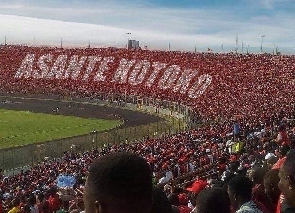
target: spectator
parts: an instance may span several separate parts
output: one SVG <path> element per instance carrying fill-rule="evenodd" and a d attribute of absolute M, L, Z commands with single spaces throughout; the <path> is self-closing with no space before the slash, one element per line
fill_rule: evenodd
<path fill-rule="evenodd" d="M 252 190 L 252 183 L 250 179 L 246 177 L 241 176 L 237 176 L 233 178 L 228 182 L 228 187 L 227 191 L 230 199 L 231 205 L 231 206 L 235 212 L 236 213 L 262 213 L 262 212 L 255 203 L 251 200 Z"/>
<path fill-rule="evenodd" d="M 182 193 L 178 195 L 179 202 L 179 206 L 178 207 L 180 211 L 180 213 L 189 213 L 193 210 L 192 209 L 188 207 L 189 199 L 188 195 L 186 193 Z"/>
<path fill-rule="evenodd" d="M 80 213 L 80 212 L 84 211 L 85 207 L 84 209 L 84 204 L 83 199 L 82 199 L 78 197 L 74 200 L 74 201 L 69 208 L 70 212 L 73 213 L 71 212 L 76 212 Z"/>
<path fill-rule="evenodd" d="M 152 213 L 171 213 L 172 211 L 172 207 L 165 193 L 158 187 L 154 187 L 153 190 L 153 200 L 152 209 Z"/>
<path fill-rule="evenodd" d="M 278 185 L 284 197 L 284 200 L 281 205 L 280 212 L 283 213 L 288 213 L 295 212 L 295 202 L 294 204 L 295 196 L 295 150 L 293 149 L 287 154 L 286 159 L 282 166 L 280 170 L 279 175 L 280 180 Z"/>
<path fill-rule="evenodd" d="M 279 145 L 285 145 L 289 146 L 290 145 L 290 141 L 287 133 L 286 126 L 285 124 L 281 124 L 279 127 L 278 131 L 279 131 L 277 136 L 276 141 Z"/>
<path fill-rule="evenodd" d="M 60 209 L 61 205 L 60 199 L 58 194 L 57 193 L 57 189 L 56 187 L 52 187 L 50 190 L 50 195 L 49 200 L 48 198 L 50 208 L 54 213 L 58 210 Z"/>
<path fill-rule="evenodd" d="M 151 212 L 152 200 L 152 174 L 148 164 L 144 159 L 134 154 L 124 153 L 115 153 L 101 158 L 93 162 L 89 170 L 89 175 L 86 182 L 84 195 L 85 209 L 85 213 L 100 212 L 106 212 L 115 213 L 119 212 L 124 213 L 132 213 L 139 212 L 146 213 Z"/>
<path fill-rule="evenodd" d="M 33 194 L 31 194 L 28 201 L 30 208 L 30 212 L 33 213 L 39 213 L 39 210 L 36 204 L 37 200 L 36 201 L 36 196 Z"/>
<path fill-rule="evenodd" d="M 19 207 L 20 203 L 20 199 L 19 198 L 15 198 L 14 200 L 13 198 L 12 205 L 12 209 L 9 210 L 8 213 L 20 213 L 21 211 L 21 209 Z"/>
<path fill-rule="evenodd" d="M 280 193 L 281 193 L 278 187 L 279 179 L 279 175 L 278 177 L 279 171 L 279 169 L 272 169 L 267 172 L 266 173 L 264 177 L 264 185 L 265 193 L 268 197 L 270 200 L 270 204 L 268 207 L 270 213 L 275 213 L 276 211 L 276 207 L 279 200 Z"/>
<path fill-rule="evenodd" d="M 214 188 L 205 189 L 200 192 L 197 197 L 196 202 L 196 206 L 194 210 L 193 209 L 193 213 L 230 213 L 230 200 L 228 195 L 224 189 L 217 187 L 212 187 Z"/>
<path fill-rule="evenodd" d="M 254 168 L 251 176 L 250 179 L 252 179 L 253 184 L 254 186 L 252 190 L 252 198 L 253 200 L 262 204 L 266 207 L 270 205 L 270 201 L 265 193 L 265 191 L 264 184 L 263 184 L 265 173 L 268 171 L 264 168 Z"/>
<path fill-rule="evenodd" d="M 39 211 L 39 213 L 49 213 L 50 211 L 49 205 L 50 205 L 48 201 L 45 198 L 44 194 L 43 193 L 39 193 L 41 194 L 38 194 L 37 198 L 38 202 L 37 206 Z"/>

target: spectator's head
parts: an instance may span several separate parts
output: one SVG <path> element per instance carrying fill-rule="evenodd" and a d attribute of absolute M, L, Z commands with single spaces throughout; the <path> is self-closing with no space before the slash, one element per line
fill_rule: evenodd
<path fill-rule="evenodd" d="M 187 194 L 183 193 L 182 193 L 178 195 L 179 205 L 183 205 L 186 206 L 188 204 L 189 200 L 189 198 Z"/>
<path fill-rule="evenodd" d="M 263 182 L 263 180 L 265 173 L 268 171 L 264 168 L 258 167 L 254 167 L 256 168 L 253 168 L 253 170 L 250 177 L 249 177 L 253 182 L 255 184 L 262 184 Z"/>
<path fill-rule="evenodd" d="M 31 210 L 29 205 L 25 205 L 23 209 L 23 213 L 31 213 Z"/>
<path fill-rule="evenodd" d="M 99 212 L 99 213 L 108 212 L 110 213 L 115 212 L 130 212 L 128 213 L 137 212 L 151 212 L 152 196 L 153 189 L 152 184 L 152 174 L 148 164 L 144 159 L 134 154 L 128 153 L 115 153 L 103 157 L 94 161 L 90 167 L 88 177 L 85 186 L 84 200 L 86 213 Z"/>
<path fill-rule="evenodd" d="M 250 201 L 251 199 L 252 188 L 252 184 L 251 180 L 247 177 L 241 176 L 237 176 L 233 178 L 228 182 L 228 186 L 227 190 L 230 200 L 232 206 L 234 210 L 236 210 L 245 203 Z"/>
<path fill-rule="evenodd" d="M 196 205 L 195 212 L 202 213 L 200 212 L 213 213 L 230 213 L 230 200 L 228 195 L 224 189 L 219 187 L 212 187 L 214 188 L 210 188 L 202 190 L 198 195 L 196 201 Z"/>
<path fill-rule="evenodd" d="M 153 192 L 153 200 L 152 209 L 152 213 L 171 213 L 172 211 L 172 207 L 166 195 L 160 188 L 156 187 L 154 187 Z"/>
<path fill-rule="evenodd" d="M 280 189 L 285 198 L 286 202 L 290 205 L 295 206 L 294 204 L 295 196 L 295 151 L 293 148 L 287 155 L 285 161 L 280 169 L 279 174 L 280 181 L 278 186 L 279 186 Z"/>
<path fill-rule="evenodd" d="M 175 206 L 179 206 L 179 199 L 177 194 L 175 193 L 171 193 L 173 194 L 168 195 L 168 199 L 170 204 Z"/>
<path fill-rule="evenodd" d="M 240 165 L 241 164 L 237 161 L 234 161 L 230 163 L 229 168 L 231 172 L 236 172 L 238 169 Z"/>
<path fill-rule="evenodd" d="M 12 206 L 14 207 L 18 207 L 20 204 L 20 199 L 18 198 L 16 198 L 12 200 Z"/>
<path fill-rule="evenodd" d="M 278 129 L 278 131 L 286 131 L 286 125 L 285 124 L 281 124 Z"/>
<path fill-rule="evenodd" d="M 264 183 L 265 193 L 273 203 L 277 203 L 280 193 L 281 193 L 278 187 L 279 179 L 279 175 L 278 177 L 279 171 L 279 169 L 272 169 L 267 172 L 266 173 L 264 177 Z"/>
<path fill-rule="evenodd" d="M 280 158 L 281 158 L 287 155 L 287 154 L 290 149 L 291 148 L 287 145 L 283 145 L 279 147 L 278 153 Z"/>
<path fill-rule="evenodd" d="M 43 193 L 39 193 L 37 196 L 38 201 L 41 202 L 43 201 L 45 197 Z"/>
<path fill-rule="evenodd" d="M 37 201 L 36 196 L 32 194 L 33 195 L 30 195 L 28 202 L 30 206 L 34 206 L 35 205 Z"/>

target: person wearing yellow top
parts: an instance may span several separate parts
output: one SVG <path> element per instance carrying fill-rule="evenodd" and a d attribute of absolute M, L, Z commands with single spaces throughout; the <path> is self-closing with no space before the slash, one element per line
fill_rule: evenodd
<path fill-rule="evenodd" d="M 10 213 L 20 213 L 21 211 L 20 207 L 19 209 L 20 201 L 18 198 L 16 198 L 12 201 L 13 207 L 12 209 L 7 212 Z"/>

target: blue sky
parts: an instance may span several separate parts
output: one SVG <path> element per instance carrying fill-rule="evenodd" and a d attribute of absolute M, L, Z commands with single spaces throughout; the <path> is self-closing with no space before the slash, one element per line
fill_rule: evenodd
<path fill-rule="evenodd" d="M 172 50 L 193 51 L 204 51 L 209 47 L 215 52 L 221 52 L 223 43 L 223 50 L 227 52 L 235 48 L 237 35 L 239 52 L 248 50 L 252 52 L 259 52 L 262 43 L 264 51 L 271 52 L 277 45 L 279 50 L 285 53 L 295 53 L 295 0 L 184 0 L 180 1 L 168 0 L 157 1 L 153 0 L 110 0 L 106 1 L 98 0 L 17 0 L 0 0 L 0 40 L 2 44 L 6 35 L 7 43 L 16 43 L 40 45 L 59 45 L 61 37 L 65 46 L 85 46 L 90 42 L 92 46 L 111 46 L 124 47 L 128 39 L 135 39 L 140 41 L 141 46 L 147 45 L 149 49 L 168 49 L 169 43 Z M 265 35 L 262 41 L 261 35 Z"/>

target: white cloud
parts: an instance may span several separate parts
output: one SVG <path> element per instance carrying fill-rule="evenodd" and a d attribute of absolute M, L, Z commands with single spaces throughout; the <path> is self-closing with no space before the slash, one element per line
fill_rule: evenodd
<path fill-rule="evenodd" d="M 224 49 L 227 51 L 235 47 L 236 33 L 239 35 L 240 46 L 242 41 L 250 46 L 259 50 L 261 40 L 260 35 L 265 34 L 264 44 L 266 48 L 272 49 L 274 43 L 278 45 L 282 48 L 291 47 L 288 52 L 292 51 L 295 52 L 295 44 L 294 40 L 295 32 L 295 15 L 286 13 L 275 13 L 271 15 L 255 15 L 244 17 L 235 11 L 230 11 L 214 9 L 208 10 L 192 8 L 188 9 L 180 9 L 145 7 L 139 6 L 141 1 L 139 0 L 137 5 L 133 6 L 130 4 L 124 6 L 114 4 L 112 1 L 98 8 L 96 4 L 83 6 L 79 3 L 69 7 L 59 4 L 46 5 L 24 4 L 24 2 L 19 2 L 16 4 L 0 4 L 0 13 L 8 15 L 0 15 L 0 37 L 7 35 L 8 41 L 15 43 L 32 43 L 35 36 L 35 44 L 49 44 L 58 45 L 62 37 L 65 45 L 87 45 L 88 41 L 99 46 L 116 46 L 121 47 L 125 46 L 128 37 L 132 39 L 140 40 L 141 44 L 156 49 L 167 49 L 170 42 L 172 49 L 183 50 L 193 50 L 196 45 L 197 49 L 203 51 L 209 46 L 217 51 L 221 51 L 221 44 L 224 44 Z M 271 4 L 284 0 L 267 0 Z M 129 36 L 124 33 L 131 32 Z M 284 22 L 281 20 L 289 20 Z"/>

